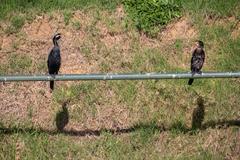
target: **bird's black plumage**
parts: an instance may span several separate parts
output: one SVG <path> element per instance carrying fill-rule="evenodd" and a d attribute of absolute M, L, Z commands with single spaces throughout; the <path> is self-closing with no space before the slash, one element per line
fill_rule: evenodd
<path fill-rule="evenodd" d="M 58 34 L 56 34 L 53 38 L 53 42 L 54 46 L 50 52 L 48 56 L 48 60 L 47 63 L 48 67 L 48 71 L 50 75 L 54 75 L 58 74 L 61 64 L 61 61 L 60 48 L 58 44 L 58 41 L 61 37 L 59 32 Z M 52 91 L 54 88 L 54 81 L 50 81 L 50 87 Z"/>
<path fill-rule="evenodd" d="M 197 47 L 194 50 L 192 54 L 191 63 L 191 69 L 192 75 L 196 74 L 196 73 L 200 74 L 205 60 L 204 44 L 202 41 L 198 41 Z M 193 83 L 194 79 L 190 78 L 192 79 L 189 79 L 188 84 L 189 85 L 191 85 Z"/>

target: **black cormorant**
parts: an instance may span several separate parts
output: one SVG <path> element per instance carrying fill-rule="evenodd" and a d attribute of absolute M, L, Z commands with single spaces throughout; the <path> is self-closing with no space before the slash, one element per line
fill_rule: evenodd
<path fill-rule="evenodd" d="M 58 40 L 61 38 L 61 34 L 59 33 L 57 33 L 53 38 L 53 42 L 54 46 L 49 54 L 47 63 L 48 67 L 48 71 L 50 75 L 54 75 L 58 74 L 59 68 L 60 70 L 61 62 L 60 48 L 58 44 Z M 54 81 L 50 81 L 50 87 L 52 91 L 54 88 Z"/>

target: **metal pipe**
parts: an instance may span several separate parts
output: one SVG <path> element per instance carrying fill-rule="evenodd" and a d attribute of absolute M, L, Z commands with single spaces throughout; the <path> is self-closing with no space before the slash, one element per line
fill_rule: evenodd
<path fill-rule="evenodd" d="M 52 80 L 57 81 L 67 81 L 88 80 L 139 80 L 160 79 L 187 79 L 192 78 L 196 79 L 203 78 L 240 78 L 240 72 L 204 72 L 201 74 L 195 74 L 193 77 L 190 72 L 180 73 L 157 73 L 153 72 L 154 73 L 122 73 L 118 74 L 118 73 L 97 74 L 66 74 L 51 76 L 53 75 L 11 75 L 7 76 L 3 75 L 0 76 L 0 82 L 17 81 L 48 81 Z"/>

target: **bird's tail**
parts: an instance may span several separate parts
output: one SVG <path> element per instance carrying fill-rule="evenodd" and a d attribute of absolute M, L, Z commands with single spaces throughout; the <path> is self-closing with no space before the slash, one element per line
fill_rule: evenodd
<path fill-rule="evenodd" d="M 50 81 L 50 89 L 53 90 L 54 88 L 54 81 Z"/>
<path fill-rule="evenodd" d="M 192 84 L 194 80 L 193 78 L 190 78 L 188 82 L 188 85 L 192 85 Z M 194 71 L 192 71 L 192 75 L 193 77 L 196 72 Z"/>
<path fill-rule="evenodd" d="M 190 80 L 189 78 L 188 85 L 192 85 L 192 84 L 194 80 L 194 79 L 191 78 Z"/>

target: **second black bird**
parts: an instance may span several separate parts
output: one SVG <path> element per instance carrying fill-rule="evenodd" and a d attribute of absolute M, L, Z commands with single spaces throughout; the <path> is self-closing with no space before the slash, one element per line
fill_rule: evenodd
<path fill-rule="evenodd" d="M 194 50 L 192 54 L 191 63 L 191 69 L 192 75 L 197 74 L 195 73 L 201 74 L 201 70 L 203 66 L 205 59 L 204 44 L 202 41 L 197 41 L 197 46 Z M 190 80 L 189 78 L 188 85 L 191 85 L 193 83 L 194 79 L 192 77 Z"/>
<path fill-rule="evenodd" d="M 54 47 L 52 49 L 49 54 L 47 62 L 48 67 L 48 71 L 50 75 L 54 75 L 54 77 L 57 73 L 58 74 L 61 64 L 61 61 L 60 48 L 58 44 L 58 40 L 61 38 L 61 34 L 60 33 L 56 33 L 58 34 L 54 35 L 53 40 Z M 53 90 L 54 88 L 54 81 L 50 81 L 50 89 Z"/>

